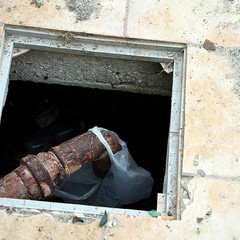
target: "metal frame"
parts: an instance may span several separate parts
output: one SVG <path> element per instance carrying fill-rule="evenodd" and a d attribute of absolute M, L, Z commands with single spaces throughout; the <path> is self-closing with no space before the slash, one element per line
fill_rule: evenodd
<path fill-rule="evenodd" d="M 5 25 L 2 41 L 0 48 L 0 117 L 7 93 L 8 80 L 12 57 L 14 48 L 35 49 L 45 51 L 52 51 L 93 56 L 98 56 L 122 59 L 141 60 L 152 62 L 159 62 L 174 63 L 171 111 L 171 116 L 169 133 L 168 150 L 167 158 L 166 162 L 165 187 L 164 193 L 166 194 L 166 213 L 170 212 L 176 219 L 181 219 L 181 201 L 180 188 L 183 148 L 184 112 L 185 78 L 186 45 L 182 44 L 138 39 L 133 39 L 85 34 L 69 32 L 56 31 L 44 29 L 28 28 Z M 17 205 L 31 208 L 35 206 L 34 200 L 14 200 L 1 198 L 0 204 L 7 206 Z M 50 209 L 54 206 L 61 206 L 62 210 L 66 210 L 65 204 L 46 203 L 41 201 L 36 204 L 39 208 L 48 206 Z M 74 207 L 80 211 L 84 211 L 91 208 L 96 214 L 95 207 L 85 206 Z M 146 215 L 146 211 L 128 210 L 132 213 L 135 211 L 136 215 Z M 67 208 L 72 209 L 72 205 L 67 204 Z M 110 212 L 114 210 L 109 209 Z M 121 212 L 123 210 L 116 210 Z"/>

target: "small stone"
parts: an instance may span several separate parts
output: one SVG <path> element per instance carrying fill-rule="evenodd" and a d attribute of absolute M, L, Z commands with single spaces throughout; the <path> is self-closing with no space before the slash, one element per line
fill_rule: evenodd
<path fill-rule="evenodd" d="M 193 161 L 193 164 L 195 167 L 199 165 L 199 155 L 196 155 Z"/>
<path fill-rule="evenodd" d="M 209 40 L 207 39 L 206 39 L 203 44 L 203 46 L 206 50 L 215 51 L 216 49 L 215 44 Z"/>
<path fill-rule="evenodd" d="M 203 171 L 205 170 L 199 169 L 198 168 L 197 173 L 202 177 L 203 177 L 207 174 Z"/>

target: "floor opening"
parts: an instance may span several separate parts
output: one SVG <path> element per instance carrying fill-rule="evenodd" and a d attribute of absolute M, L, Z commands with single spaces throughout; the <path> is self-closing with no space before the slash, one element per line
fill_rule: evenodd
<path fill-rule="evenodd" d="M 29 153 L 35 154 L 42 151 L 46 151 L 51 147 L 82 133 L 95 126 L 102 127 L 115 132 L 127 143 L 129 150 L 137 164 L 142 167 L 151 172 L 154 182 L 153 188 L 151 196 L 137 203 L 122 207 L 131 209 L 146 210 L 156 209 L 157 199 L 157 193 L 163 192 L 163 183 L 165 172 L 166 156 L 171 108 L 171 97 L 153 94 L 133 93 L 121 91 L 104 90 L 54 84 L 35 83 L 28 81 L 19 81 L 13 80 L 9 82 L 9 88 L 5 106 L 3 110 L 0 128 L 0 178 L 19 166 L 19 159 Z M 43 115 L 47 115 L 47 119 L 39 121 Z M 61 199 L 52 199 L 52 201 L 61 201 Z"/>
<path fill-rule="evenodd" d="M 159 208 L 161 212 L 173 215 L 177 219 L 181 219 L 180 179 L 181 175 L 184 128 L 184 117 L 186 50 L 185 44 L 146 40 L 118 38 L 106 36 L 74 34 L 69 42 L 57 31 L 35 29 L 12 26 L 5 26 L 0 53 L 0 108 L 1 112 L 0 139 L 0 176 L 3 176 L 19 166 L 19 159 L 29 153 L 47 150 L 48 148 L 87 130 L 95 126 L 103 127 L 116 132 L 127 144 L 130 151 L 138 165 L 150 171 L 155 181 L 151 196 L 130 206 L 123 206 L 124 209 L 112 208 L 111 211 L 125 212 L 125 208 L 134 215 L 140 213 L 144 215 L 147 211 L 139 211 Z M 64 204 L 58 199 L 51 200 L 61 202 L 53 204 L 49 201 L 28 201 L 16 199 L 5 199 L 2 194 L 0 201 L 3 206 L 25 206 L 29 208 L 39 208 L 38 204 L 44 208 L 51 209 L 54 205 L 56 209 L 71 209 L 75 211 L 87 211 L 95 214 L 96 207 L 72 204 Z M 43 173 L 45 169 L 36 162 L 27 162 L 33 167 L 39 167 L 39 173 Z M 3 189 L 14 189 L 3 180 L 2 183 Z M 163 193 L 161 202 L 157 203 L 157 193 Z M 17 182 L 21 185 L 23 179 L 19 178 Z M 25 178 L 31 175 L 26 171 Z M 25 51 L 14 51 L 20 49 Z M 14 185 L 15 181 L 10 181 Z"/>

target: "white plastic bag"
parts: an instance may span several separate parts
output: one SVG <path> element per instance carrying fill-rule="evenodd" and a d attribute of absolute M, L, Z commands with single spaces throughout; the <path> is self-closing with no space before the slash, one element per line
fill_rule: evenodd
<path fill-rule="evenodd" d="M 121 205 L 132 204 L 150 196 L 153 184 L 153 179 L 150 173 L 142 167 L 138 166 L 130 154 L 127 147 L 126 143 L 120 139 L 116 133 L 113 133 L 117 136 L 122 148 L 119 152 L 113 154 L 110 147 L 102 135 L 100 130 L 107 130 L 102 128 L 95 127 L 90 129 L 99 139 L 106 148 L 111 160 L 111 166 L 104 179 L 96 177 L 93 172 L 91 167 L 91 163 L 85 163 L 82 168 L 67 178 L 60 186 L 55 189 L 54 195 L 63 198 L 65 201 L 99 206 L 116 207 L 120 207 Z"/>

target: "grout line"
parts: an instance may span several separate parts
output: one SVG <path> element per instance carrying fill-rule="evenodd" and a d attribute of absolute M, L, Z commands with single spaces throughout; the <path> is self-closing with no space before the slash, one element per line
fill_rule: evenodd
<path fill-rule="evenodd" d="M 128 24 L 129 17 L 130 5 L 130 0 L 126 0 L 126 11 L 124 20 L 123 31 L 123 37 L 126 37 L 127 36 Z"/>

